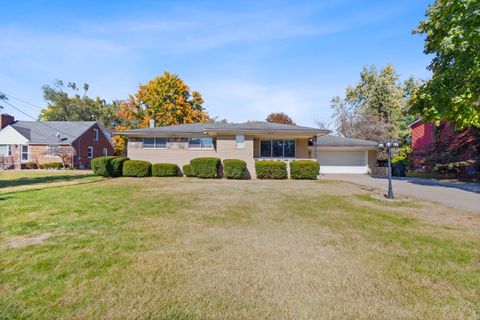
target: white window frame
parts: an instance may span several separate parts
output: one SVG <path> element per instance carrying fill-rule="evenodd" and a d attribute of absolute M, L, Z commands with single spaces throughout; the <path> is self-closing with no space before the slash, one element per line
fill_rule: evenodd
<path fill-rule="evenodd" d="M 103 153 L 102 151 L 103 155 L 104 156 L 108 156 L 108 148 L 103 148 Z"/>
<path fill-rule="evenodd" d="M 21 148 L 21 161 L 24 162 L 28 162 L 30 158 L 29 155 L 30 154 L 29 145 L 22 145 Z M 27 157 L 27 159 L 24 159 L 23 157 L 24 153 L 25 153 L 23 149 L 25 147 L 27 147 L 27 153 L 26 151 Z"/>
<path fill-rule="evenodd" d="M 244 149 L 246 147 L 245 144 L 245 135 L 236 135 L 236 148 L 239 149 Z"/>
<path fill-rule="evenodd" d="M 296 139 L 261 139 L 259 145 L 259 154 L 260 158 L 282 159 L 294 159 L 296 158 L 297 150 L 297 143 Z M 273 141 L 275 140 L 281 140 L 283 145 L 282 152 L 282 156 L 280 157 L 273 157 Z M 295 155 L 292 157 L 285 157 L 285 141 L 294 141 L 295 149 Z M 261 147 L 262 141 L 265 141 L 270 142 L 270 156 L 268 157 L 262 156 L 262 152 Z"/>
<path fill-rule="evenodd" d="M 12 156 L 12 154 L 11 145 L 7 144 L 1 144 L 6 146 L 6 152 L 7 152 L 5 156 L 9 156 L 8 157 Z"/>
<path fill-rule="evenodd" d="M 87 151 L 88 149 L 87 154 L 87 158 L 89 159 L 93 159 L 94 155 L 94 147 L 92 146 L 88 146 Z"/>
<path fill-rule="evenodd" d="M 214 144 L 215 142 L 213 138 L 211 137 L 193 137 L 188 139 L 188 149 L 191 150 L 214 150 L 215 148 Z M 190 142 L 192 139 L 205 139 L 203 138 L 208 138 L 212 140 L 211 147 L 204 147 L 202 146 L 202 142 L 200 142 L 200 147 L 190 147 Z M 199 140 L 201 141 L 203 140 Z"/>
<path fill-rule="evenodd" d="M 99 139 L 99 130 L 97 129 L 93 129 L 94 133 L 93 141 L 94 139 L 94 141 L 98 141 Z"/>
<path fill-rule="evenodd" d="M 144 137 L 142 140 L 143 148 L 146 149 L 167 149 L 167 147 L 168 139 L 166 137 Z M 154 146 L 152 147 L 145 147 L 145 140 L 146 138 L 149 139 L 154 139 Z M 165 139 L 165 146 L 163 147 L 158 147 L 157 144 L 157 139 Z"/>
<path fill-rule="evenodd" d="M 48 156 L 57 156 L 59 152 L 59 146 L 57 145 L 48 145 Z M 51 154 L 53 153 L 51 152 L 54 147 L 56 150 L 55 154 Z"/>

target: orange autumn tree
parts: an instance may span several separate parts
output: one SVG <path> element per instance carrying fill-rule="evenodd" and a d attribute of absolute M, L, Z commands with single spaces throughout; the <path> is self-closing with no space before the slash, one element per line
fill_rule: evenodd
<path fill-rule="evenodd" d="M 168 72 L 164 72 L 162 76 L 157 77 L 153 79 L 146 84 L 141 84 L 138 89 L 137 93 L 130 95 L 128 100 L 122 102 L 118 112 L 118 116 L 125 120 L 126 125 L 117 126 L 116 130 L 119 131 L 136 128 L 143 128 L 148 127 L 149 119 L 155 119 L 158 126 L 163 126 L 201 122 L 209 121 L 209 117 L 203 106 L 204 101 L 201 95 L 198 91 L 191 92 L 190 89 L 177 74 L 172 74 Z M 116 144 L 124 150 L 125 146 L 125 138 L 117 135 Z"/>

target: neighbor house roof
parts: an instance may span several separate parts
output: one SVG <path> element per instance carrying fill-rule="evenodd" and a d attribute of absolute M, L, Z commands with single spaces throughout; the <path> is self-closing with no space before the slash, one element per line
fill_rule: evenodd
<path fill-rule="evenodd" d="M 317 138 L 317 146 L 320 147 L 356 147 L 377 148 L 378 144 L 377 142 L 368 140 L 356 139 L 337 136 L 331 135 L 325 135 Z"/>
<path fill-rule="evenodd" d="M 266 122 L 249 122 L 247 123 L 198 123 L 177 125 L 149 128 L 138 129 L 116 132 L 116 134 L 127 135 L 142 135 L 165 134 L 198 134 L 221 133 L 225 132 L 232 133 L 238 132 L 247 133 L 298 133 L 303 134 L 325 134 L 329 132 L 328 130 L 301 126 Z"/>
<path fill-rule="evenodd" d="M 17 121 L 9 126 L 12 127 L 23 136 L 30 141 L 31 144 L 70 144 L 96 123 L 95 121 L 48 121 L 44 122 L 36 121 Z"/>

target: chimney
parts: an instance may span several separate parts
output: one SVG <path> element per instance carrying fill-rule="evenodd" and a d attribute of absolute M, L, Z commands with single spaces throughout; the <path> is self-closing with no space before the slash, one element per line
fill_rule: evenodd
<path fill-rule="evenodd" d="M 11 124 L 13 124 L 15 121 L 14 117 L 10 115 L 6 114 L 0 114 L 0 130 Z"/>
<path fill-rule="evenodd" d="M 154 119 L 150 119 L 149 122 L 149 127 L 151 128 L 155 128 L 156 126 L 156 120 Z"/>

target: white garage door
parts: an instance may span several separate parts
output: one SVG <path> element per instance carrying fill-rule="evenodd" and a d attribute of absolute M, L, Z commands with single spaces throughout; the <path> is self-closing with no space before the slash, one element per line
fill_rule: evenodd
<path fill-rule="evenodd" d="M 324 150 L 317 150 L 317 158 L 320 163 L 320 173 L 347 173 L 368 174 L 367 151 L 363 150 L 359 151 L 352 151 L 344 150 L 340 151 Z"/>

